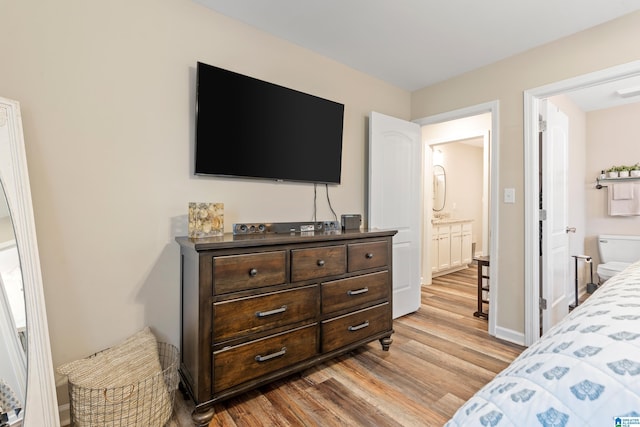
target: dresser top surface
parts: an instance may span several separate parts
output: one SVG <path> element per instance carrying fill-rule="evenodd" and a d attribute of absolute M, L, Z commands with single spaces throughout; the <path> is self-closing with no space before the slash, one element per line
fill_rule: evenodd
<path fill-rule="evenodd" d="M 225 233 L 224 235 L 201 238 L 190 238 L 186 236 L 181 236 L 174 238 L 181 246 L 190 248 L 199 251 L 235 247 L 233 248 L 242 247 L 263 246 L 277 244 L 288 244 L 295 243 L 336 241 L 354 239 L 380 237 L 388 237 L 396 234 L 397 230 L 377 230 L 351 230 L 303 233 L 280 234 L 276 233 L 260 233 L 240 235 L 235 235 L 231 233 Z"/>

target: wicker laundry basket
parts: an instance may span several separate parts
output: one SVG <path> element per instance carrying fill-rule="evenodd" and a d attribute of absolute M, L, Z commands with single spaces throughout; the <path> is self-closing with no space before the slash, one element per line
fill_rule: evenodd
<path fill-rule="evenodd" d="M 179 350 L 174 346 L 167 343 L 158 342 L 158 353 L 162 371 L 134 384 L 120 387 L 95 389 L 82 387 L 69 382 L 69 392 L 71 423 L 71 427 L 160 427 L 166 424 L 172 416 L 176 389 L 179 383 L 178 367 L 179 361 Z"/>

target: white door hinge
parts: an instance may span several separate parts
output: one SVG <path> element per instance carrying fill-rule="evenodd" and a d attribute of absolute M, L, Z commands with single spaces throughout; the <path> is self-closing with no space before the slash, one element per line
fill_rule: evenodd
<path fill-rule="evenodd" d="M 539 132 L 545 132 L 547 129 L 547 124 L 546 120 L 539 120 Z"/>
<path fill-rule="evenodd" d="M 542 310 L 546 310 L 547 308 L 547 300 L 544 298 L 540 298 L 539 303 L 541 311 Z"/>

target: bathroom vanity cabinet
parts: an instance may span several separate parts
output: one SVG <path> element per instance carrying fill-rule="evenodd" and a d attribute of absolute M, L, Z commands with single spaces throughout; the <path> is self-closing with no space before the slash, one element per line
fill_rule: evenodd
<path fill-rule="evenodd" d="M 450 273 L 467 267 L 472 261 L 472 220 L 440 220 L 433 223 L 431 256 L 432 266 L 432 276 L 434 277 Z"/>

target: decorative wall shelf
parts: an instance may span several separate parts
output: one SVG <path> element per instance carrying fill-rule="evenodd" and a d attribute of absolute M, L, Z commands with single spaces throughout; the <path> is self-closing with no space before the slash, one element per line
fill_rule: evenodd
<path fill-rule="evenodd" d="M 597 189 L 601 189 L 608 186 L 607 183 L 625 182 L 632 181 L 640 181 L 640 177 L 621 177 L 623 178 L 617 177 L 619 178 L 597 178 L 596 181 L 596 187 Z"/>

